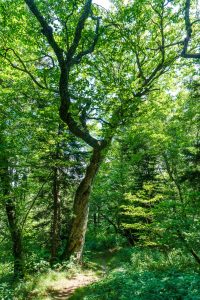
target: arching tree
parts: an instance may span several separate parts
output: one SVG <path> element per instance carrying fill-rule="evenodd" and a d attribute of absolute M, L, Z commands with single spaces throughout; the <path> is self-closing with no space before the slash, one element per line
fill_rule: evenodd
<path fill-rule="evenodd" d="M 180 54 L 183 41 L 177 42 L 177 38 L 182 34 L 184 26 L 172 8 L 170 2 L 161 0 L 136 2 L 126 6 L 115 0 L 115 12 L 106 13 L 100 8 L 92 4 L 92 0 L 87 0 L 84 4 L 80 1 L 53 1 L 45 2 L 30 0 L 26 0 L 15 3 L 2 3 L 4 11 L 14 16 L 14 20 L 4 19 L 5 26 L 4 35 L 8 30 L 8 26 L 12 27 L 6 40 L 2 39 L 3 46 L 1 50 L 1 55 L 5 62 L 18 72 L 24 72 L 31 79 L 38 91 L 42 93 L 46 104 L 50 95 L 59 103 L 59 113 L 61 119 L 73 135 L 85 143 L 85 147 L 91 151 L 91 157 L 85 170 L 85 174 L 79 184 L 74 197 L 73 214 L 69 236 L 63 255 L 65 258 L 74 253 L 79 261 L 81 258 L 87 224 L 89 199 L 93 180 L 105 155 L 113 137 L 118 127 L 124 125 L 133 115 L 139 104 L 156 86 L 158 78 L 168 71 Z M 31 15 L 24 6 L 25 2 L 33 15 Z M 13 37 L 18 48 L 14 48 Z M 173 30 L 169 31 L 169 23 Z"/>

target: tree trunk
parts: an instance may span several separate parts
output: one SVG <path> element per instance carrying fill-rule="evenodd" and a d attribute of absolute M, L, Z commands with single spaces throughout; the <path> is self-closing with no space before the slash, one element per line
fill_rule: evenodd
<path fill-rule="evenodd" d="M 16 213 L 15 204 L 14 204 L 12 199 L 8 199 L 6 203 L 6 211 L 9 225 L 9 229 L 11 234 L 12 244 L 12 249 L 14 261 L 14 277 L 18 279 L 20 279 L 24 277 L 24 262 L 23 255 L 22 240 L 22 236 L 21 231 L 18 227 L 16 217 Z"/>
<path fill-rule="evenodd" d="M 10 183 L 10 176 L 8 168 L 8 163 L 7 159 L 4 158 L 3 164 L 6 166 L 2 169 L 1 179 L 3 194 L 5 198 L 5 205 L 6 213 L 8 221 L 9 229 L 11 235 L 12 245 L 12 252 L 14 260 L 14 276 L 17 280 L 24 277 L 24 261 L 23 257 L 22 238 L 22 233 L 20 229 L 17 221 L 16 210 L 15 200 L 12 195 L 10 195 L 11 184 Z"/>
<path fill-rule="evenodd" d="M 73 213 L 74 217 L 73 218 L 71 227 L 68 241 L 65 249 L 63 253 L 62 258 L 68 258 L 72 255 L 74 255 L 77 262 L 81 262 L 82 257 L 82 253 L 85 240 L 85 236 L 87 227 L 89 207 L 89 198 L 91 190 L 92 183 L 99 168 L 100 164 L 102 160 L 102 150 L 97 149 L 93 149 L 93 153 L 89 164 L 86 170 L 86 174 L 80 183 L 77 189 L 74 199 Z"/>
<path fill-rule="evenodd" d="M 50 263 L 53 264 L 56 260 L 58 256 L 57 257 L 57 252 L 59 244 L 60 224 L 60 201 L 59 188 L 58 169 L 57 167 L 54 168 L 53 183 L 52 193 L 53 197 L 53 218 L 52 222 L 51 241 L 51 254 Z"/>

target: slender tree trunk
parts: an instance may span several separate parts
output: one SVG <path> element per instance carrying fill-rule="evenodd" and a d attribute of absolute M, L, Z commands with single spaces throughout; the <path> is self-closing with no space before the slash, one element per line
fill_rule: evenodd
<path fill-rule="evenodd" d="M 52 190 L 53 200 L 53 218 L 52 222 L 51 241 L 51 254 L 50 263 L 52 264 L 56 261 L 57 257 L 58 257 L 57 252 L 59 245 L 60 225 L 60 204 L 59 185 L 59 180 L 58 176 L 59 176 L 58 172 L 59 172 L 57 167 L 54 168 L 53 181 L 53 186 Z"/>
<path fill-rule="evenodd" d="M 61 206 L 60 189 L 59 168 L 55 165 L 53 168 L 53 180 L 52 187 L 53 207 L 53 215 L 52 219 L 51 238 L 50 236 L 51 244 L 51 252 L 50 263 L 51 265 L 55 263 L 58 258 L 58 249 L 60 241 L 60 233 L 61 223 L 60 225 L 61 219 Z M 57 141 L 56 150 L 56 151 L 52 158 L 55 162 L 60 158 L 59 151 L 60 147 L 60 143 L 58 142 Z M 63 124 L 59 124 L 58 129 L 58 137 L 62 135 L 63 131 Z"/>
<path fill-rule="evenodd" d="M 100 216 L 101 210 L 99 206 L 98 205 L 97 212 L 97 223 L 99 227 L 101 222 L 101 217 Z"/>
<path fill-rule="evenodd" d="M 93 219 L 94 229 L 96 233 L 97 225 L 97 214 L 95 211 L 93 214 Z"/>
<path fill-rule="evenodd" d="M 20 228 L 19 227 L 17 220 L 15 200 L 11 194 L 10 191 L 11 187 L 10 182 L 10 176 L 8 168 L 8 163 L 6 159 L 4 157 L 4 166 L 6 163 L 6 165 L 2 170 L 1 181 L 2 185 L 3 195 L 5 198 L 5 205 L 6 213 L 8 221 L 9 229 L 11 235 L 12 245 L 12 251 L 14 262 L 14 276 L 16 279 L 23 278 L 24 276 L 24 261 L 23 256 L 22 237 L 22 233 Z"/>
<path fill-rule="evenodd" d="M 89 195 L 90 197 L 92 183 L 99 168 L 99 166 L 102 160 L 102 151 L 98 149 L 93 149 L 93 153 L 89 164 L 86 170 L 85 176 L 80 183 L 77 189 L 74 199 L 73 213 L 74 217 L 73 218 L 70 232 L 68 241 L 65 250 L 64 250 L 62 258 L 68 258 L 72 255 L 75 255 L 76 261 L 80 263 L 82 258 L 82 253 L 85 240 L 85 236 L 87 227 L 89 208 Z"/>
<path fill-rule="evenodd" d="M 6 206 L 6 210 L 9 226 L 12 242 L 12 249 L 14 261 L 14 277 L 18 279 L 23 278 L 24 276 L 24 262 L 23 255 L 22 240 L 22 236 L 21 231 L 18 227 L 16 217 L 16 213 L 15 204 L 14 204 L 12 199 L 11 199 L 7 201 Z"/>

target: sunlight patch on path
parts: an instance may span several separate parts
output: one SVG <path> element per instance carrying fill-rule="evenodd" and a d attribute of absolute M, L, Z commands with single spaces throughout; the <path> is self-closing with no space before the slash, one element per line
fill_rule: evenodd
<path fill-rule="evenodd" d="M 76 274 L 75 276 L 70 279 L 64 279 L 54 282 L 54 284 L 53 285 L 49 287 L 48 292 L 52 299 L 56 300 L 60 300 L 69 299 L 77 288 L 83 287 L 88 285 L 98 280 L 98 278 L 95 273 L 90 271 L 91 272 Z"/>

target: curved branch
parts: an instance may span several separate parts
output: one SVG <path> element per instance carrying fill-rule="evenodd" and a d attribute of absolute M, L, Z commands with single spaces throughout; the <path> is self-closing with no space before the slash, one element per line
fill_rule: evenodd
<path fill-rule="evenodd" d="M 35 16 L 39 22 L 42 28 L 42 32 L 46 37 L 49 43 L 53 49 L 57 57 L 60 67 L 63 66 L 64 62 L 63 51 L 58 45 L 54 38 L 53 34 L 53 30 L 52 28 L 47 22 L 43 16 L 38 9 L 34 1 L 35 0 L 25 0 L 25 2 L 28 6 L 31 11 Z"/>
<path fill-rule="evenodd" d="M 185 18 L 184 16 L 185 21 L 186 35 L 187 33 L 186 39 L 185 37 L 183 49 L 181 53 L 181 56 L 185 58 L 200 58 L 200 53 L 188 53 L 188 46 L 190 41 L 192 37 L 192 25 L 199 21 L 200 20 L 197 20 L 191 23 L 190 18 L 190 12 L 191 0 L 186 0 L 185 9 Z"/>
<path fill-rule="evenodd" d="M 42 185 L 36 195 L 33 199 L 31 204 L 25 215 L 24 219 L 22 220 L 21 229 L 23 232 L 23 229 L 29 214 L 36 202 L 36 201 L 40 195 L 45 185 L 46 185 L 50 178 L 53 172 L 53 170 L 49 175 L 46 180 Z"/>
<path fill-rule="evenodd" d="M 106 147 L 104 146 L 106 142 L 107 141 L 101 140 L 99 140 L 91 136 L 89 132 L 86 130 L 84 130 L 80 129 L 80 128 L 70 113 L 65 114 L 67 115 L 61 115 L 61 118 L 66 122 L 68 126 L 70 131 L 76 136 L 80 138 L 93 148 L 97 148 L 100 149 Z"/>
<path fill-rule="evenodd" d="M 6 60 L 7 60 L 11 67 L 12 67 L 29 75 L 29 76 L 32 80 L 39 88 L 44 89 L 48 89 L 48 88 L 44 86 L 36 80 L 36 79 L 32 74 L 27 68 L 25 64 L 18 54 L 17 54 L 15 50 L 11 48 L 6 48 L 8 49 L 2 49 L 5 50 L 5 55 L 0 54 L 0 56 L 1 56 Z M 20 67 L 13 63 L 7 56 L 8 55 L 6 55 L 9 50 L 11 50 L 17 58 L 20 63 L 23 66 L 21 67 Z"/>
<path fill-rule="evenodd" d="M 100 19 L 102 18 L 98 17 L 93 17 L 95 16 L 91 17 L 97 21 L 96 25 L 95 34 L 92 44 L 89 48 L 81 52 L 75 57 L 74 58 L 72 62 L 72 65 L 75 64 L 79 63 L 84 56 L 93 52 L 97 43 L 99 35 L 99 33 Z"/>

